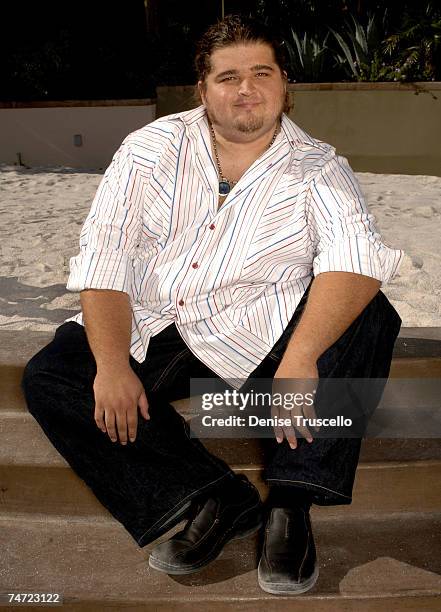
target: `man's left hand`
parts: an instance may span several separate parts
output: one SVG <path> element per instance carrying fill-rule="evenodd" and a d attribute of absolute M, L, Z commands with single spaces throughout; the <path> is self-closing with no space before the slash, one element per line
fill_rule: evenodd
<path fill-rule="evenodd" d="M 316 419 L 316 413 L 314 407 L 314 400 L 319 378 L 317 364 L 314 358 L 300 358 L 294 363 L 290 363 L 288 368 L 283 366 L 283 359 L 275 374 L 272 387 L 273 395 L 277 393 L 282 399 L 281 405 L 275 405 L 272 401 L 271 416 L 284 421 L 290 420 L 291 424 L 287 423 L 285 427 L 274 426 L 277 442 L 281 443 L 285 436 L 292 450 L 297 447 L 296 429 L 310 444 L 313 438 L 308 428 L 302 424 L 303 419 Z"/>

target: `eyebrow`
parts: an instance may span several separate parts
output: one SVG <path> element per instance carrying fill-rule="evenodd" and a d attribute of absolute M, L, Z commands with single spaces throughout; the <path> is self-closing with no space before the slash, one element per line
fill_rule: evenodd
<path fill-rule="evenodd" d="M 265 70 L 274 71 L 274 70 L 271 66 L 263 64 L 258 64 L 251 67 L 250 70 L 254 71 L 259 70 Z M 224 76 L 237 75 L 238 71 L 234 69 L 230 69 L 222 72 L 218 74 L 215 78 L 218 79 Z"/>

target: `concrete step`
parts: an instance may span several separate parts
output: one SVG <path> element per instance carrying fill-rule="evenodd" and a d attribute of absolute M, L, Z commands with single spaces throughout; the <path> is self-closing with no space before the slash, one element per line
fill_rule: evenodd
<path fill-rule="evenodd" d="M 404 358 L 394 358 L 391 365 L 390 374 L 390 378 L 395 379 L 434 379 L 441 378 L 441 357 L 406 357 Z M 3 410 L 12 411 L 10 410 L 26 412 L 27 410 L 21 387 L 21 382 L 23 374 L 23 366 L 0 364 L 0 415 Z M 182 403 L 179 404 L 183 410 L 187 409 L 185 400 L 178 400 Z"/>
<path fill-rule="evenodd" d="M 343 521 L 312 522 L 320 566 L 320 577 L 314 589 L 297 597 L 273 596 L 262 591 L 257 585 L 258 535 L 229 543 L 218 559 L 201 572 L 189 576 L 173 577 L 150 569 L 147 561 L 152 545 L 140 549 L 120 524 L 97 520 L 40 515 L 12 515 L 1 513 L 0 518 L 2 549 L 1 592 L 25 592 L 60 593 L 64 598 L 63 610 L 137 610 L 158 611 L 253 610 L 278 611 L 283 608 L 293 611 L 310 609 L 315 612 L 400 610 L 440 610 L 441 582 L 441 517 L 439 513 L 427 515 L 407 514 L 384 518 L 373 518 L 369 521 L 349 518 Z"/>
<path fill-rule="evenodd" d="M 24 366 L 31 357 L 39 350 L 51 341 L 54 336 L 54 332 L 24 330 L 20 331 L 0 330 L 0 365 L 11 365 Z M 441 327 L 401 327 L 394 349 L 394 357 L 432 357 L 441 356 L 440 348 L 441 342 Z"/>
<path fill-rule="evenodd" d="M 389 377 L 394 378 L 404 378 L 408 379 L 413 378 L 441 378 L 441 358 L 425 358 L 415 357 L 413 358 L 395 358 L 392 360 Z"/>
<path fill-rule="evenodd" d="M 65 611 L 128 610 L 168 611 L 236 610 L 279 611 L 281 606 L 294 611 L 308 608 L 318 612 L 378 611 L 386 606 L 392 611 L 441 610 L 441 498 L 439 487 L 441 475 L 441 440 L 429 439 L 388 440 L 372 439 L 364 441 L 354 489 L 354 502 L 349 506 L 313 507 L 311 512 L 321 568 L 320 580 L 311 592 L 296 598 L 275 597 L 261 591 L 257 584 L 257 536 L 229 544 L 219 559 L 204 571 L 188 577 L 172 578 L 149 569 L 147 562 L 150 547 L 140 549 L 125 530 L 98 501 L 92 492 L 53 447 L 26 408 L 19 386 L 25 362 L 52 338 L 53 333 L 27 332 L 0 332 L 0 432 L 3 440 L 0 449 L 0 592 L 59 592 L 64 595 Z M 439 378 L 441 374 L 441 330 L 437 328 L 402 329 L 395 348 L 391 378 Z M 236 471 L 246 473 L 265 497 L 266 489 L 261 480 L 262 452 L 259 440 L 210 440 L 203 441 L 211 451 L 228 462 Z M 191 416 L 188 400 L 174 403 L 185 417 Z"/>
<path fill-rule="evenodd" d="M 2 508 L 11 512 L 23 510 L 29 512 L 37 510 L 57 514 L 99 515 L 104 516 L 108 514 L 85 484 L 73 471 L 65 460 L 52 445 L 38 424 L 30 414 L 10 413 L 4 412 L 0 419 L 0 430 L 3 442 L 0 448 L 0 484 Z M 439 490 L 441 475 L 440 440 L 437 446 L 432 443 L 431 448 L 436 459 L 365 462 L 359 463 L 354 492 L 354 500 L 349 510 L 344 510 L 343 515 L 349 515 L 408 511 L 431 512 L 441 509 L 441 496 Z M 206 446 L 213 452 L 227 461 L 236 471 L 245 473 L 258 487 L 264 498 L 267 489 L 261 479 L 262 457 L 257 451 L 259 440 L 204 440 Z M 405 450 L 392 440 L 391 451 L 396 450 L 396 456 Z M 339 516 L 342 512 L 342 508 L 337 506 L 325 510 Z M 317 507 L 318 515 L 323 510 Z M 430 444 L 426 452 L 430 455 Z"/>
<path fill-rule="evenodd" d="M 57 465 L 64 464 L 64 460 L 52 445 L 32 415 L 28 412 L 0 411 L 0 433 L 3 441 L 0 447 L 0 464 L 41 465 Z M 411 461 L 441 459 L 441 438 L 412 438 L 404 439 L 366 438 L 362 443 L 360 458 L 361 462 L 392 461 L 409 462 Z M 220 457 L 228 463 L 237 463 L 262 465 L 264 458 L 264 453 L 261 440 L 249 438 L 220 439 L 210 438 L 204 440 L 204 444 L 214 454 Z M 179 410 L 179 405 L 177 410 L 186 416 L 185 410 Z"/>
<path fill-rule="evenodd" d="M 412 463 L 386 463 L 360 464 L 357 471 L 354 487 L 352 504 L 348 506 L 313 507 L 313 514 L 319 519 L 329 515 L 336 518 L 351 516 L 363 516 L 368 518 L 375 514 L 399 513 L 401 511 L 422 513 L 426 512 L 441 511 L 441 497 L 439 491 L 439 483 L 441 479 L 441 461 L 420 461 Z M 31 513 L 37 511 L 53 514 L 83 516 L 94 516 L 111 518 L 110 513 L 102 506 L 88 486 L 68 467 L 54 467 L 10 466 L 0 465 L 1 510 L 13 513 L 21 511 Z M 261 467 L 241 464 L 230 465 L 236 472 L 245 474 L 257 486 L 263 499 L 267 496 L 267 488 L 261 477 Z"/>
<path fill-rule="evenodd" d="M 44 332 L 10 331 L 2 330 L 0 334 L 0 396 L 2 400 L 0 404 L 0 410 L 25 410 L 24 401 L 20 387 L 24 366 L 30 358 L 53 338 L 53 333 Z M 441 328 L 402 328 L 394 349 L 394 357 L 391 368 L 390 377 L 395 378 L 441 378 Z"/>

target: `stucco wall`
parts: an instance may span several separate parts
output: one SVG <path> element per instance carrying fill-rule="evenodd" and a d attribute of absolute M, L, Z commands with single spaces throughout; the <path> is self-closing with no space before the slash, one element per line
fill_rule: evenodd
<path fill-rule="evenodd" d="M 0 108 L 0 162 L 12 164 L 18 162 L 18 152 L 23 163 L 30 166 L 45 165 L 60 165 L 78 168 L 89 168 L 94 169 L 105 168 L 109 163 L 114 153 L 128 133 L 154 120 L 156 107 L 153 100 L 148 100 L 142 105 L 129 104 L 124 106 L 71 106 L 40 108 Z M 82 146 L 76 146 L 73 139 L 77 135 L 81 135 Z"/>
<path fill-rule="evenodd" d="M 288 86 L 294 105 L 289 117 L 313 136 L 334 145 L 339 153 L 347 157 L 355 170 L 383 173 L 425 174 L 441 176 L 441 82 L 411 84 L 389 83 L 352 83 L 296 84 Z M 193 107 L 193 87 L 157 87 L 157 117 Z"/>
<path fill-rule="evenodd" d="M 314 136 L 334 145 L 340 153 L 347 156 L 355 170 L 368 172 L 441 175 L 441 88 L 430 87 L 427 92 L 417 94 L 411 89 L 394 90 L 390 89 L 320 90 L 298 90 L 293 92 L 294 107 L 290 117 Z"/>
<path fill-rule="evenodd" d="M 372 172 L 441 175 L 441 82 L 416 84 L 378 83 L 293 84 L 288 87 L 294 104 L 290 117 L 311 135 L 335 146 L 338 152 L 347 157 L 355 170 Z M 80 168 L 103 168 L 107 166 L 113 154 L 127 134 L 159 117 L 195 107 L 193 86 L 157 87 L 157 100 L 120 101 L 53 103 L 51 107 L 31 108 L 8 108 L 0 104 L 0 163 L 17 163 L 19 152 L 24 165 L 65 165 Z M 74 135 L 82 135 L 82 146 L 74 146 Z"/>

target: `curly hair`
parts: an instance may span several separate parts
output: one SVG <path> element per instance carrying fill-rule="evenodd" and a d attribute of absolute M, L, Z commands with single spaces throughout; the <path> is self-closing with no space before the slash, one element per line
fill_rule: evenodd
<path fill-rule="evenodd" d="M 283 41 L 278 38 L 268 26 L 252 18 L 235 15 L 227 15 L 224 19 L 209 27 L 197 44 L 194 64 L 198 81 L 205 83 L 206 77 L 212 71 L 211 58 L 214 51 L 233 45 L 252 43 L 261 43 L 266 44 L 272 48 L 275 61 L 283 75 L 286 70 L 286 58 Z M 291 107 L 289 94 L 287 91 L 283 112 L 288 113 Z M 200 104 L 201 100 L 197 85 L 195 91 L 195 101 Z"/>

